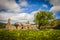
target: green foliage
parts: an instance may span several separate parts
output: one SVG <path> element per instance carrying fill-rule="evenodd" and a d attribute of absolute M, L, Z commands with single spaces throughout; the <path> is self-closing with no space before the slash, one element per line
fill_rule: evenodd
<path fill-rule="evenodd" d="M 50 21 L 54 19 L 53 13 L 44 11 L 39 11 L 41 12 L 37 12 L 36 16 L 35 14 L 34 22 L 39 25 L 41 26 L 45 26 L 45 25 L 49 24 Z"/>
<path fill-rule="evenodd" d="M 60 40 L 60 30 L 12 30 L 14 31 L 10 30 L 0 30 L 0 40 Z"/>
<path fill-rule="evenodd" d="M 50 25 L 52 26 L 56 26 L 57 24 L 56 20 L 52 20 L 54 21 L 51 21 Z"/>

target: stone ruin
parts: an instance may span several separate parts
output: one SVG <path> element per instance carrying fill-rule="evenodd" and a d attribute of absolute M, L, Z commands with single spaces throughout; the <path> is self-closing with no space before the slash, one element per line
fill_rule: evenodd
<path fill-rule="evenodd" d="M 9 17 L 8 22 L 6 25 L 6 29 L 11 29 L 12 30 L 16 29 L 19 30 L 24 29 L 22 30 L 30 29 L 28 30 L 33 29 L 37 29 L 37 26 L 35 25 L 31 25 L 29 22 L 28 20 L 28 22 L 24 24 L 20 23 L 19 22 L 14 24 L 15 25 L 11 24 L 11 19 Z"/>
<path fill-rule="evenodd" d="M 6 29 L 16 29 L 14 25 L 11 24 L 11 19 L 9 17 L 8 22 L 6 25 Z"/>

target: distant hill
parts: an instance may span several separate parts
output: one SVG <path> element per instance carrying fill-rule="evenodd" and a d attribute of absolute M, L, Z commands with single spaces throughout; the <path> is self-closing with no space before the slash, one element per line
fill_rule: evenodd
<path fill-rule="evenodd" d="M 60 21 L 60 19 L 55 19 L 58 20 Z"/>
<path fill-rule="evenodd" d="M 56 19 L 58 25 L 59 23 L 60 25 L 60 19 Z"/>
<path fill-rule="evenodd" d="M 0 28 L 5 28 L 6 24 L 4 23 L 0 23 Z"/>
<path fill-rule="evenodd" d="M 57 25 L 52 29 L 60 29 L 60 19 L 56 19 L 57 24 L 56 22 Z"/>

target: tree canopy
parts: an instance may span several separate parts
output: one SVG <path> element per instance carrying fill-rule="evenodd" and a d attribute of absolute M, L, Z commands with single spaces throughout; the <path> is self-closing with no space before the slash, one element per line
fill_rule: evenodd
<path fill-rule="evenodd" d="M 41 25 L 42 26 L 49 24 L 49 22 L 53 20 L 54 18 L 54 16 L 52 12 L 40 11 L 36 13 L 35 15 L 34 22 L 39 25 L 38 26 L 39 30 Z"/>

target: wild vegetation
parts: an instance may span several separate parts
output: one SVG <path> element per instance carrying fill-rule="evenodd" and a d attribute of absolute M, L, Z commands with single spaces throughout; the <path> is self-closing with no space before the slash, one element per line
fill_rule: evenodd
<path fill-rule="evenodd" d="M 55 18 L 52 12 L 40 11 L 35 14 L 34 22 L 38 25 L 38 29 L 41 29 L 41 26 L 54 26 L 56 24 L 55 19 Z"/>
<path fill-rule="evenodd" d="M 0 30 L 0 40 L 60 40 L 60 30 L 11 30 L 13 31 L 9 30 Z"/>

